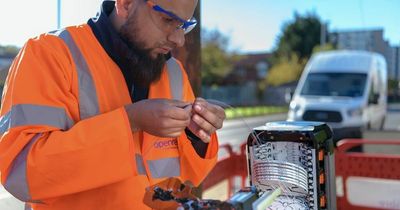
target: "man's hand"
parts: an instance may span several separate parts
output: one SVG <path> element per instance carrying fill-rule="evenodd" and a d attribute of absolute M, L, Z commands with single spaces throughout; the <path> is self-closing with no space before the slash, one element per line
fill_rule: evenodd
<path fill-rule="evenodd" d="M 190 103 L 176 100 L 160 99 L 147 99 L 131 104 L 125 106 L 126 111 L 129 119 L 132 131 L 136 131 L 141 130 L 153 135 L 161 137 L 178 137 L 187 126 L 189 126 L 192 106 L 190 106 Z"/>
<path fill-rule="evenodd" d="M 209 103 L 203 98 L 196 98 L 196 99 L 192 106 L 192 111 L 193 115 L 192 115 L 190 123 L 188 127 L 190 131 L 202 140 L 203 142 L 208 143 L 210 139 L 211 134 L 215 132 L 218 129 L 222 128 L 223 122 L 226 118 L 224 109 L 222 107 Z"/>

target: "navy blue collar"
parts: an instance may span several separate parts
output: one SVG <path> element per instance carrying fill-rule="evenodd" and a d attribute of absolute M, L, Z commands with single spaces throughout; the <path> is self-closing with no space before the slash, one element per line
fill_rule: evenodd
<path fill-rule="evenodd" d="M 129 62 L 137 62 L 138 57 L 136 53 L 128 47 L 125 43 L 121 38 L 116 30 L 113 26 L 109 17 L 114 9 L 115 5 L 115 1 L 104 1 L 102 4 L 101 9 L 97 16 L 88 20 L 88 24 L 91 28 L 95 36 L 110 58 L 118 65 L 124 76 L 126 83 L 128 89 L 131 94 L 132 101 L 137 101 L 148 98 L 148 87 L 144 87 L 136 86 L 134 88 L 133 78 L 130 76 L 134 70 L 129 67 Z"/>

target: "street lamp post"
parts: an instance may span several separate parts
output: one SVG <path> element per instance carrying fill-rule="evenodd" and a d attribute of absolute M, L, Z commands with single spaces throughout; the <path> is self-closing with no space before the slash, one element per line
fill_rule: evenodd
<path fill-rule="evenodd" d="M 60 29 L 61 25 L 60 27 L 61 23 L 61 0 L 57 0 L 57 28 Z"/>

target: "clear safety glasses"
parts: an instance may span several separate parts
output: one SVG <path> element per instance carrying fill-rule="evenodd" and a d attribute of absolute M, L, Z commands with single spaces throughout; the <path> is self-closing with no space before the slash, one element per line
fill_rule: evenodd
<path fill-rule="evenodd" d="M 185 20 L 181 18 L 172 12 L 164 9 L 160 6 L 149 0 L 145 0 L 147 6 L 151 9 L 150 14 L 151 17 L 155 25 L 156 25 L 162 30 L 168 33 L 172 33 L 176 30 L 182 29 L 186 35 L 188 33 L 197 25 L 197 20 L 193 17 L 188 20 Z"/>

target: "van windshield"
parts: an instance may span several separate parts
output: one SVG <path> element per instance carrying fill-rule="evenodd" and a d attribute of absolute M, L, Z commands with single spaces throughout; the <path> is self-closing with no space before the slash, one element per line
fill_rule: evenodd
<path fill-rule="evenodd" d="M 324 96 L 335 96 L 354 97 L 358 97 L 362 96 L 365 88 L 367 75 L 362 73 L 310 73 L 307 77 L 304 85 L 301 91 L 301 95 Z"/>

